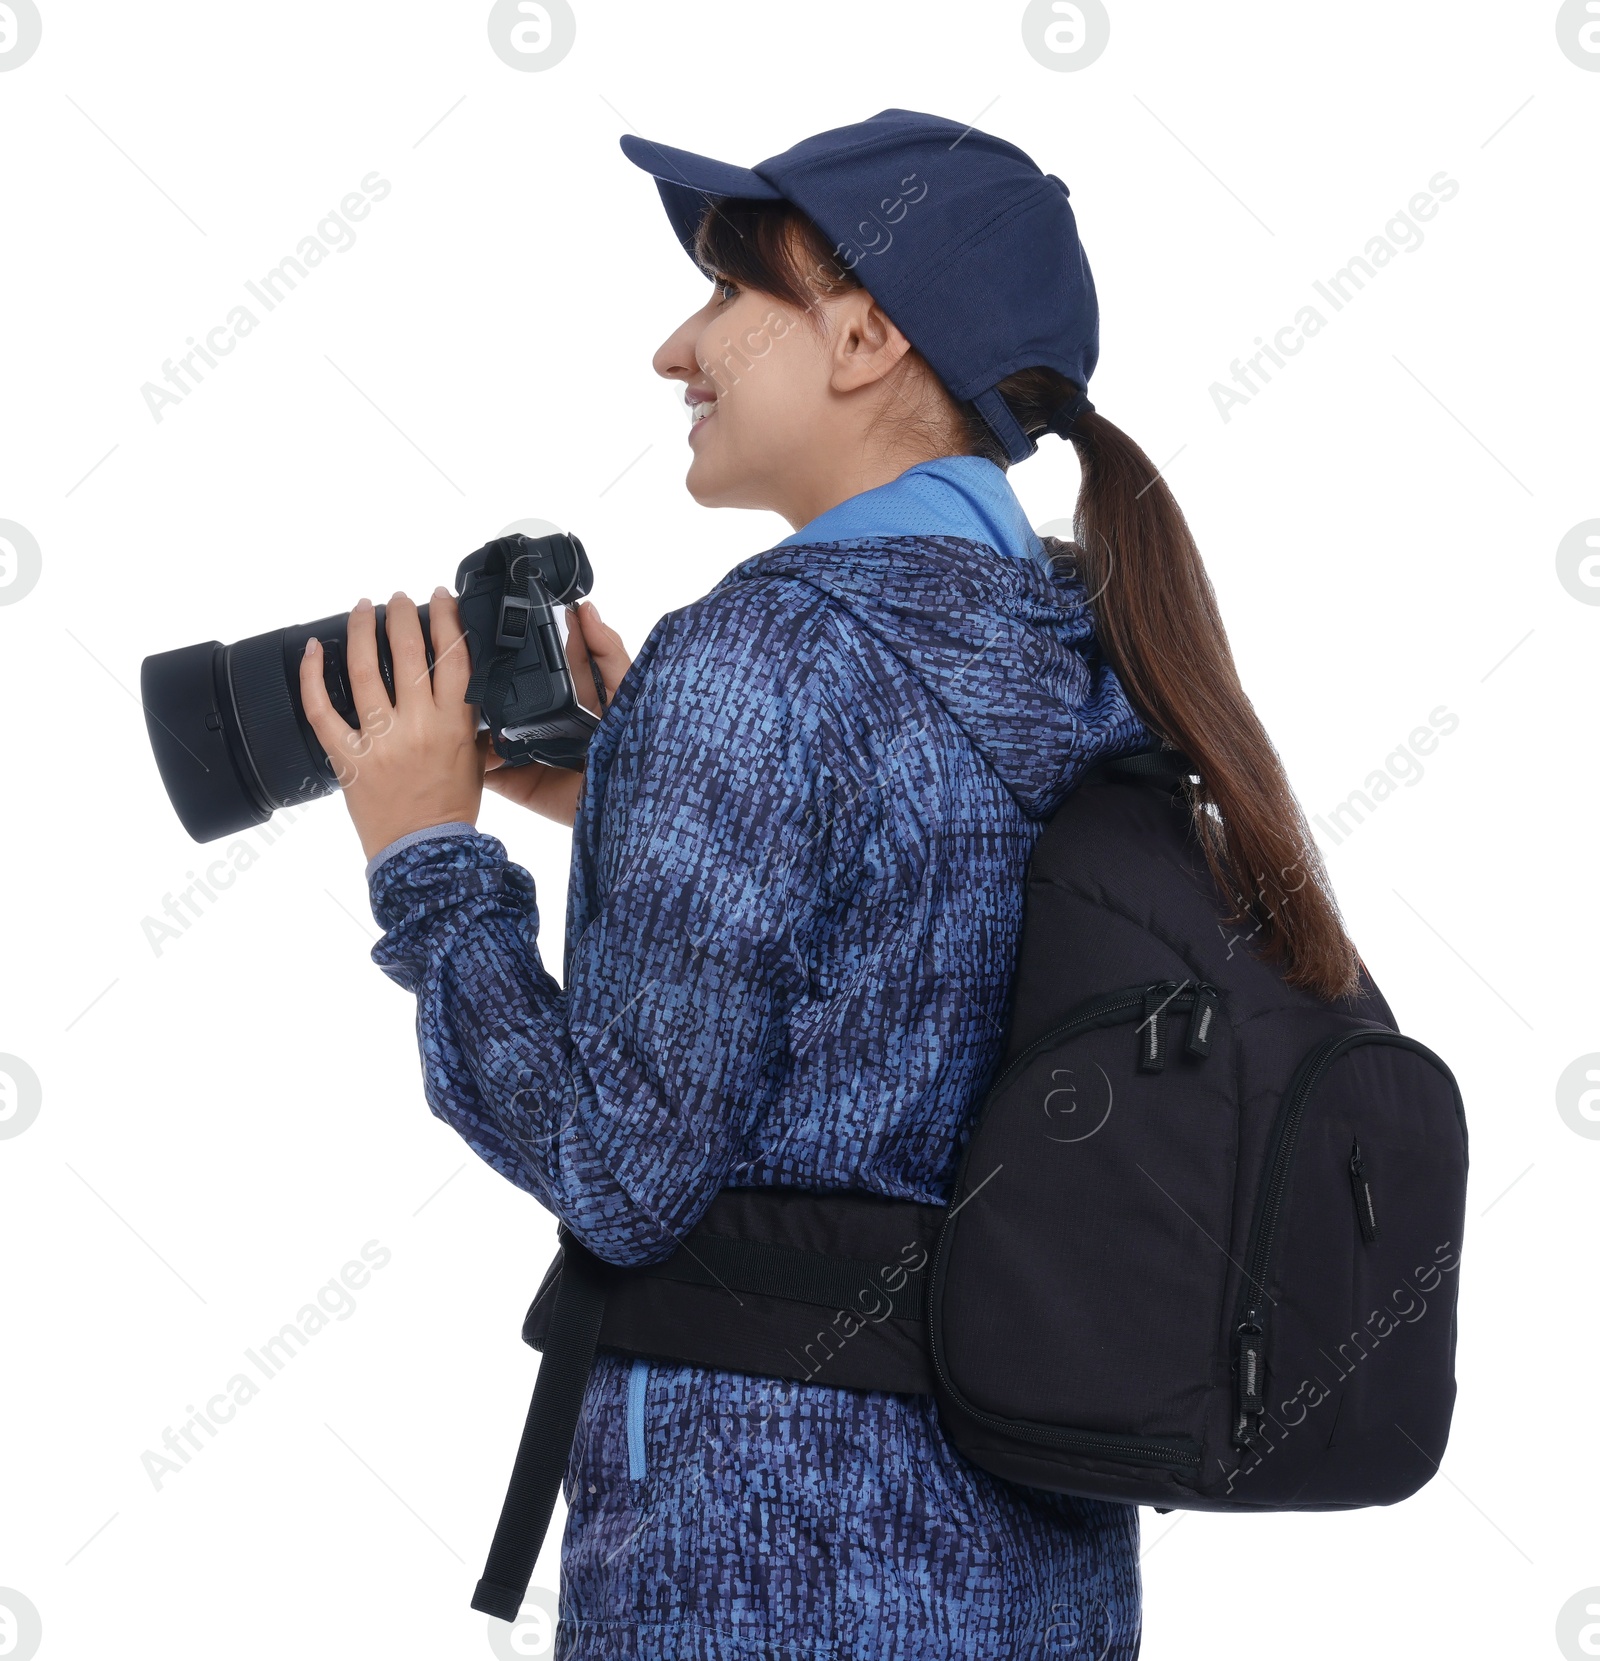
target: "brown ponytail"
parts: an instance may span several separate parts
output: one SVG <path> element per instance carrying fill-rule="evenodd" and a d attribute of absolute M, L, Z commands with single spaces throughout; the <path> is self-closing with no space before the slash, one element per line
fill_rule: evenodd
<path fill-rule="evenodd" d="M 1053 559 L 1072 558 L 1087 584 L 1102 649 L 1146 726 L 1193 761 L 1201 783 L 1191 791 L 1194 829 L 1204 857 L 1248 950 L 1281 967 L 1289 983 L 1331 1000 L 1358 992 L 1358 956 L 1345 931 L 1324 866 L 1274 748 L 1242 688 L 1210 582 L 1184 515 L 1156 468 L 1129 436 L 1095 412 L 1080 417 L 1071 430 L 1083 471 L 1072 544 L 1046 542 Z M 855 272 L 841 268 L 815 225 L 787 203 L 721 199 L 700 223 L 696 253 L 706 270 L 811 310 L 819 294 L 862 286 Z M 915 355 L 901 364 L 929 381 L 944 404 L 943 419 L 929 420 L 919 402 L 901 432 L 928 447 L 928 455 L 972 452 L 1007 467 L 1005 450 L 971 404 L 957 405 Z M 1036 366 L 1007 377 L 998 389 L 1027 433 L 1042 434 L 1077 388 L 1054 370 Z"/>
<path fill-rule="evenodd" d="M 1358 991 L 1357 954 L 1344 929 L 1324 866 L 1278 756 L 1240 683 L 1212 587 L 1182 511 L 1153 463 L 1132 439 L 1096 412 L 1075 421 L 1071 436 L 1083 470 L 1072 544 L 1051 543 L 1049 552 L 1074 559 L 1092 597 L 1099 642 L 1146 726 L 1193 761 L 1201 783 L 1192 790 L 1194 829 L 1214 878 L 1256 955 L 1281 967 L 1290 983 L 1332 1000 Z M 1076 389 L 1053 371 L 1032 368 L 999 385 L 1024 429 L 1036 435 Z M 1003 464 L 1005 457 L 983 423 L 967 416 L 974 448 Z"/>

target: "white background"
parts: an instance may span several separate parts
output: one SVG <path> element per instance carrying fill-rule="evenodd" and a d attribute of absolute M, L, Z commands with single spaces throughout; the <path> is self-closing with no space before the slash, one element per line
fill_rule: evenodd
<path fill-rule="evenodd" d="M 1024 50 L 1020 4 L 717 5 L 577 2 L 577 45 L 560 65 L 520 74 L 489 50 L 485 4 L 44 5 L 43 45 L 0 83 L 0 516 L 26 525 L 43 550 L 37 588 L 1 612 L 0 1050 L 26 1060 L 44 1086 L 37 1122 L 0 1146 L 1 1579 L 40 1609 L 46 1656 L 487 1656 L 486 1620 L 468 1609 L 535 1371 L 518 1323 L 555 1241 L 552 1221 L 430 1117 L 421 1095 L 410 1000 L 374 967 L 360 851 L 340 803 L 314 803 L 159 955 L 143 925 L 204 861 L 165 803 L 134 695 L 143 654 L 200 639 L 227 640 L 448 579 L 462 555 L 525 515 L 577 529 L 595 558 L 600 609 L 630 640 L 787 530 L 775 517 L 699 510 L 684 492 L 685 418 L 648 359 L 705 290 L 617 139 L 625 130 L 745 164 L 893 104 L 978 122 L 1068 181 L 1102 300 L 1097 406 L 1164 463 L 1212 569 L 1243 676 L 1309 812 L 1327 814 L 1441 704 L 1460 719 L 1412 782 L 1326 855 L 1355 937 L 1403 1024 L 1458 1069 L 1473 1135 L 1455 1428 L 1442 1476 L 1398 1508 L 1331 1516 L 1145 1516 L 1146 1656 L 1557 1655 L 1556 1612 L 1600 1576 L 1593 1423 L 1599 1146 L 1561 1121 L 1555 1081 L 1600 1041 L 1594 966 L 1595 670 L 1600 613 L 1557 582 L 1557 543 L 1599 510 L 1593 179 L 1600 83 L 1558 50 L 1555 4 L 1113 3 L 1111 45 L 1093 66 L 1057 74 Z M 325 262 L 158 424 L 139 392 L 375 169 L 393 190 Z M 179 1473 L 155 1489 L 140 1460 L 373 1239 L 393 1261 Z M 1260 395 L 1222 420 L 1209 392 L 1443 169 L 1460 192 Z M 567 835 L 491 797 L 481 820 L 538 879 L 547 962 L 559 968 Z M 1036 524 L 1070 514 L 1077 474 L 1069 448 L 1051 441 L 1012 478 Z M 537 1578 L 556 1585 L 559 1512 Z"/>

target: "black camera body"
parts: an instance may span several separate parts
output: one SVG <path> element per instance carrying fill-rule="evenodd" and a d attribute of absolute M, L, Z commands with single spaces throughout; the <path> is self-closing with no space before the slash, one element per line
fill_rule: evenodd
<path fill-rule="evenodd" d="M 225 644 L 211 641 L 152 655 L 141 666 L 141 699 L 160 776 L 179 819 L 195 841 L 207 842 L 264 822 L 275 812 L 338 790 L 334 768 L 306 719 L 298 686 L 306 640 L 314 636 L 323 643 L 324 679 L 331 703 L 353 729 L 360 726 L 347 674 L 347 613 Z M 557 625 L 557 607 L 574 605 L 592 587 L 593 572 L 578 537 L 559 533 L 535 539 L 516 534 L 492 540 L 459 563 L 455 586 L 473 672 L 464 701 L 478 705 L 496 751 L 509 766 L 535 762 L 579 770 L 598 717 L 580 705 Z M 375 609 L 378 668 L 391 700 L 394 695 L 394 672 L 382 605 Z M 419 608 L 430 675 L 434 664 L 426 604 Z"/>
<path fill-rule="evenodd" d="M 462 560 L 456 576 L 459 615 L 468 638 L 473 674 L 466 701 L 481 705 L 497 753 L 511 766 L 533 760 L 572 769 L 580 768 L 597 719 L 578 703 L 555 614 L 555 606 L 573 604 L 592 588 L 592 571 L 578 538 L 559 534 L 536 539 L 517 534 L 493 541 Z"/>

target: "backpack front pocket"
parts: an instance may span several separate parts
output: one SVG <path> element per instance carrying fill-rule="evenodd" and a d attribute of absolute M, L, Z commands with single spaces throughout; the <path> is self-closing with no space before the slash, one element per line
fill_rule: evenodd
<path fill-rule="evenodd" d="M 1086 1005 L 1022 1054 L 992 1088 L 974 1130 L 935 1259 L 930 1291 L 930 1333 L 934 1364 L 942 1386 L 968 1414 L 998 1430 L 1069 1454 L 1196 1473 L 1208 1401 L 1218 1381 L 1217 1334 L 1225 1323 L 1229 1230 L 1237 1159 L 1232 1040 L 1215 988 L 1163 981 L 1106 994 Z"/>
<path fill-rule="evenodd" d="M 1465 1128 L 1455 1081 L 1444 1061 L 1420 1043 L 1389 1030 L 1367 1029 L 1332 1037 L 1305 1057 L 1282 1101 L 1258 1192 L 1233 1318 L 1233 1443 L 1242 1456 L 1231 1494 L 1263 1504 L 1291 1492 L 1301 1504 L 1373 1503 L 1371 1495 L 1404 1498 L 1431 1475 L 1445 1446 L 1454 1394 L 1437 1387 L 1453 1371 L 1456 1267 L 1459 1261 L 1466 1172 Z"/>

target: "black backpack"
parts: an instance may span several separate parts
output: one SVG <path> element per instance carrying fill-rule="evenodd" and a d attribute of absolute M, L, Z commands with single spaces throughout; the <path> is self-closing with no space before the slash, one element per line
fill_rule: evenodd
<path fill-rule="evenodd" d="M 1363 967 L 1359 996 L 1337 1005 L 1291 987 L 1231 928 L 1191 828 L 1186 762 L 1173 751 L 1152 751 L 1095 766 L 1050 820 L 1033 852 L 1006 1057 L 975 1118 L 948 1208 L 859 1194 L 725 1188 L 672 1258 L 624 1270 L 600 1262 L 567 1231 L 524 1322 L 524 1338 L 545 1353 L 507 1498 L 474 1608 L 515 1619 L 554 1505 L 595 1348 L 852 1388 L 932 1392 L 951 1441 L 978 1466 L 1029 1487 L 1171 1509 L 1339 1509 L 1399 1501 L 1430 1479 L 1445 1449 L 1455 1395 L 1456 1294 L 1468 1151 L 1461 1095 L 1445 1062 L 1397 1026 Z"/>

